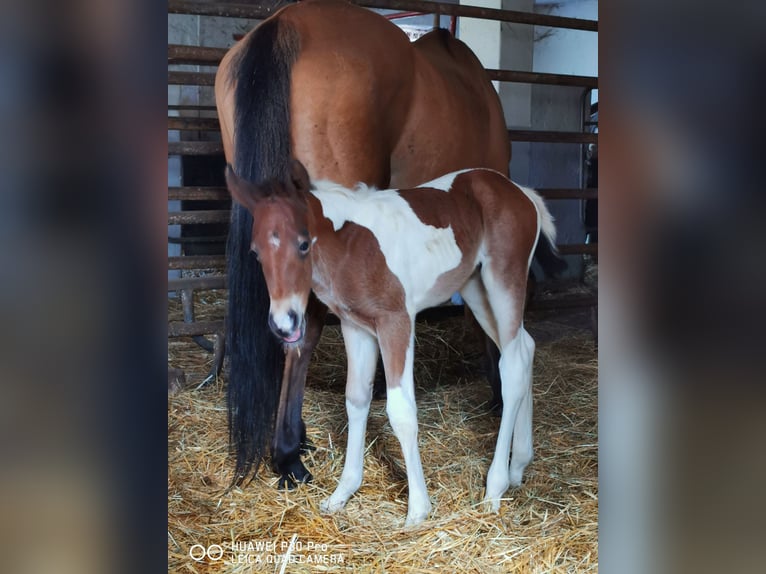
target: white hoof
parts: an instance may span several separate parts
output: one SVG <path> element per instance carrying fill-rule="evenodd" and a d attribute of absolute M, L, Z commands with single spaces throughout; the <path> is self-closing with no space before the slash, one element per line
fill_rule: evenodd
<path fill-rule="evenodd" d="M 329 514 L 335 513 L 343 509 L 348 499 L 336 498 L 332 496 L 320 502 L 320 511 L 324 513 Z"/>
<path fill-rule="evenodd" d="M 522 482 L 523 472 L 523 468 L 516 470 L 511 469 L 509 477 L 509 487 L 517 487 L 521 486 Z"/>
<path fill-rule="evenodd" d="M 495 513 L 499 513 L 500 503 L 500 497 L 492 497 L 487 496 L 484 499 L 483 503 L 489 512 Z"/>
<path fill-rule="evenodd" d="M 416 526 L 420 524 L 427 518 L 431 511 L 432 507 L 430 500 L 425 506 L 418 508 L 410 508 L 405 522 L 405 528 L 408 528 Z"/>

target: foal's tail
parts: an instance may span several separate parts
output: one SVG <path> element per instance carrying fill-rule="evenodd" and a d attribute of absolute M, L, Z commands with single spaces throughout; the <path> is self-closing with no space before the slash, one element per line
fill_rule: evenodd
<path fill-rule="evenodd" d="M 269 445 L 279 398 L 284 364 L 284 352 L 277 340 L 268 329 L 269 296 L 261 266 L 250 251 L 253 216 L 239 204 L 233 204 L 227 250 L 229 300 L 227 318 L 227 345 L 230 355 L 230 370 L 227 401 L 228 405 L 230 443 L 236 455 L 236 471 L 234 483 L 239 484 L 249 475 L 257 471 Z M 291 69 L 299 51 L 299 40 L 296 32 L 283 21 L 273 18 L 259 26 L 248 38 L 232 67 L 227 86 L 235 85 L 234 140 L 234 168 L 239 177 L 255 183 L 274 178 L 285 179 L 289 173 L 290 143 L 290 113 L 289 109 Z"/>
<path fill-rule="evenodd" d="M 539 236 L 536 247 L 534 252 L 534 256 L 540 264 L 545 273 L 554 276 L 560 275 L 567 268 L 567 264 L 559 254 L 556 245 L 556 235 L 555 220 L 548 209 L 542 197 L 533 189 L 521 186 L 519 186 L 534 204 L 538 213 L 539 221 Z"/>

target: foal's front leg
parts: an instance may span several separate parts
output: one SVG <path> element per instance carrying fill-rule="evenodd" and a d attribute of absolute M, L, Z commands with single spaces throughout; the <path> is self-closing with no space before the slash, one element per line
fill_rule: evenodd
<path fill-rule="evenodd" d="M 387 412 L 391 426 L 401 446 L 405 462 L 409 487 L 408 510 L 405 527 L 414 526 L 424 521 L 432 509 L 425 482 L 418 445 L 418 425 L 414 389 L 413 361 L 414 353 L 414 317 L 394 317 L 378 325 L 378 336 L 382 353 L 387 383 Z"/>
<path fill-rule="evenodd" d="M 367 332 L 347 322 L 342 322 L 341 325 L 348 362 L 346 393 L 346 406 L 348 418 L 348 437 L 346 457 L 342 474 L 338 486 L 331 496 L 320 504 L 320 509 L 324 512 L 335 512 L 343 508 L 349 499 L 361 485 L 363 468 L 363 459 L 366 427 L 372 394 L 372 384 L 378 356 L 378 346 L 375 337 Z"/>

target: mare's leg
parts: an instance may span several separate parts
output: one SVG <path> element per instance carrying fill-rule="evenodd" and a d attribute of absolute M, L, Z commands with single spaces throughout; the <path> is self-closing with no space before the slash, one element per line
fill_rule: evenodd
<path fill-rule="evenodd" d="M 465 321 L 475 330 L 478 337 L 483 340 L 484 352 L 482 363 L 488 381 L 493 394 L 489 407 L 491 411 L 499 414 L 502 408 L 501 385 L 498 367 L 499 355 L 499 349 L 492 339 L 487 335 L 484 329 L 475 317 L 471 310 L 471 306 L 466 301 L 465 308 Z M 486 296 L 484 293 L 484 298 L 486 301 Z"/>
<path fill-rule="evenodd" d="M 482 268 L 481 279 L 486 291 L 489 304 L 497 326 L 501 353 L 499 364 L 502 387 L 503 409 L 495 452 L 488 474 L 485 500 L 493 511 L 499 510 L 500 499 L 510 485 L 519 486 L 524 469 L 532 459 L 532 364 L 535 346 L 533 340 L 523 327 L 523 313 L 526 281 L 517 282 L 519 277 L 526 277 L 525 260 L 512 268 L 503 268 L 501 274 L 487 267 Z M 513 456 L 509 464 L 512 440 L 513 444 Z M 508 277 L 516 278 L 514 284 L 507 281 Z"/>
<path fill-rule="evenodd" d="M 484 340 L 485 346 L 484 363 L 486 374 L 493 396 L 489 405 L 490 410 L 496 414 L 500 414 L 503 406 L 501 381 L 499 367 L 500 350 L 490 337 L 485 335 Z"/>
<path fill-rule="evenodd" d="M 493 394 L 493 398 L 489 408 L 500 413 L 503 406 L 500 376 L 498 364 L 500 356 L 498 347 L 499 341 L 498 329 L 489 302 L 486 290 L 480 276 L 477 271 L 461 290 L 460 294 L 474 319 L 482 329 L 485 343 L 485 366 L 488 378 Z"/>
<path fill-rule="evenodd" d="M 343 508 L 350 497 L 354 494 L 361 484 L 362 479 L 364 446 L 367 421 L 372 394 L 372 382 L 378 357 L 378 346 L 375 337 L 366 331 L 346 322 L 341 323 L 348 364 L 346 391 L 346 406 L 348 418 L 348 439 L 345 463 L 339 483 L 332 495 L 321 503 L 320 508 L 323 512 L 335 512 Z"/>
<path fill-rule="evenodd" d="M 401 446 L 405 462 L 409 488 L 408 511 L 405 526 L 415 526 L 427 517 L 432 507 L 426 488 L 418 445 L 418 432 L 417 411 L 414 393 L 413 360 L 414 354 L 414 318 L 406 315 L 387 319 L 378 325 L 378 334 L 386 374 L 387 388 L 387 412 L 391 426 Z"/>
<path fill-rule="evenodd" d="M 327 309 L 312 293 L 306 311 L 306 330 L 300 351 L 296 348 L 289 349 L 287 353 L 279 405 L 275 422 L 274 436 L 272 442 L 272 460 L 274 468 L 280 475 L 279 488 L 295 488 L 296 482 L 309 482 L 313 477 L 301 462 L 300 455 L 306 444 L 306 429 L 301 416 L 308 365 L 312 354 L 323 330 Z"/>

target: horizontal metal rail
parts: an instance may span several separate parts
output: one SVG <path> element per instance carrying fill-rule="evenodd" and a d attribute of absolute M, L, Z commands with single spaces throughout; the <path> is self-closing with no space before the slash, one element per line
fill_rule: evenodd
<path fill-rule="evenodd" d="M 199 224 L 210 224 L 225 223 L 229 221 L 229 210 L 185 210 L 187 211 L 171 212 L 168 213 L 168 225 L 174 225 Z"/>
<path fill-rule="evenodd" d="M 493 20 L 522 24 L 598 32 L 598 21 L 509 10 L 496 9 L 444 3 L 422 0 L 348 0 L 352 3 L 370 8 L 399 10 L 404 11 L 415 11 L 434 14 Z"/>
<path fill-rule="evenodd" d="M 168 74 L 168 85 L 175 85 L 208 86 L 213 86 L 215 79 L 215 73 L 209 72 L 191 72 L 169 71 Z"/>
<path fill-rule="evenodd" d="M 168 155 L 218 155 L 223 154 L 224 150 L 222 142 L 194 141 L 181 141 L 179 142 L 168 142 Z"/>
<path fill-rule="evenodd" d="M 560 74 L 530 72 L 510 70 L 488 69 L 486 71 L 491 81 L 497 81 L 535 84 L 539 84 L 580 87 L 592 89 L 598 88 L 598 78 L 593 76 L 583 76 Z"/>
<path fill-rule="evenodd" d="M 591 143 L 596 144 L 598 141 L 598 134 L 593 133 L 579 132 L 548 131 L 540 130 L 521 130 L 509 129 L 508 132 L 511 141 L 541 142 L 552 143 Z"/>
<path fill-rule="evenodd" d="M 442 3 L 423 0 L 349 0 L 355 4 L 370 8 L 398 10 L 493 20 L 523 24 L 598 32 L 598 21 L 517 11 L 477 7 Z M 168 0 L 168 12 L 173 13 L 253 19 L 265 19 L 274 13 L 281 5 L 272 8 L 255 5 L 218 2 L 202 2 L 187 0 Z"/>
<path fill-rule="evenodd" d="M 589 133 L 533 130 L 507 130 L 511 141 L 517 141 L 578 144 L 598 142 L 598 134 Z M 219 142 L 197 141 L 183 141 L 179 142 L 168 142 L 168 155 L 217 155 L 223 153 L 223 144 Z"/>
<path fill-rule="evenodd" d="M 227 188 L 223 187 L 197 187 L 192 186 L 188 187 L 168 187 L 168 200 L 226 200 L 230 198 Z"/>
<path fill-rule="evenodd" d="M 196 289 L 200 290 L 221 289 L 226 288 L 227 281 L 225 276 L 220 275 L 213 275 L 201 277 L 185 277 L 172 279 L 168 279 L 168 291 L 177 291 L 185 289 Z"/>
<path fill-rule="evenodd" d="M 208 47 L 176 44 L 168 44 L 168 64 L 175 65 L 210 65 L 217 66 L 228 50 L 227 48 Z"/>
<path fill-rule="evenodd" d="M 593 76 L 585 76 L 493 69 L 486 69 L 488 76 L 492 81 L 581 87 L 589 89 L 598 89 L 598 78 Z M 174 64 L 181 63 L 199 65 L 216 65 L 227 51 L 225 49 L 201 48 L 198 53 L 196 47 L 180 45 L 171 45 L 167 48 L 169 53 L 168 64 Z M 168 72 L 168 83 L 172 85 L 191 85 L 210 86 L 214 84 L 215 74 L 211 72 Z"/>
<path fill-rule="evenodd" d="M 208 269 L 225 267 L 226 263 L 225 255 L 202 255 L 200 256 L 168 256 L 168 269 L 172 270 L 185 269 Z"/>
<path fill-rule="evenodd" d="M 187 337 L 214 334 L 223 332 L 225 324 L 222 319 L 217 321 L 202 321 L 186 322 L 174 321 L 168 323 L 168 337 Z"/>
<path fill-rule="evenodd" d="M 598 191 L 597 188 L 537 188 L 536 190 L 544 199 L 549 200 L 585 199 L 597 199 L 598 195 Z"/>
<path fill-rule="evenodd" d="M 172 117 L 168 117 L 168 130 L 199 131 L 220 131 L 219 119 L 215 118 L 183 117 Z"/>

